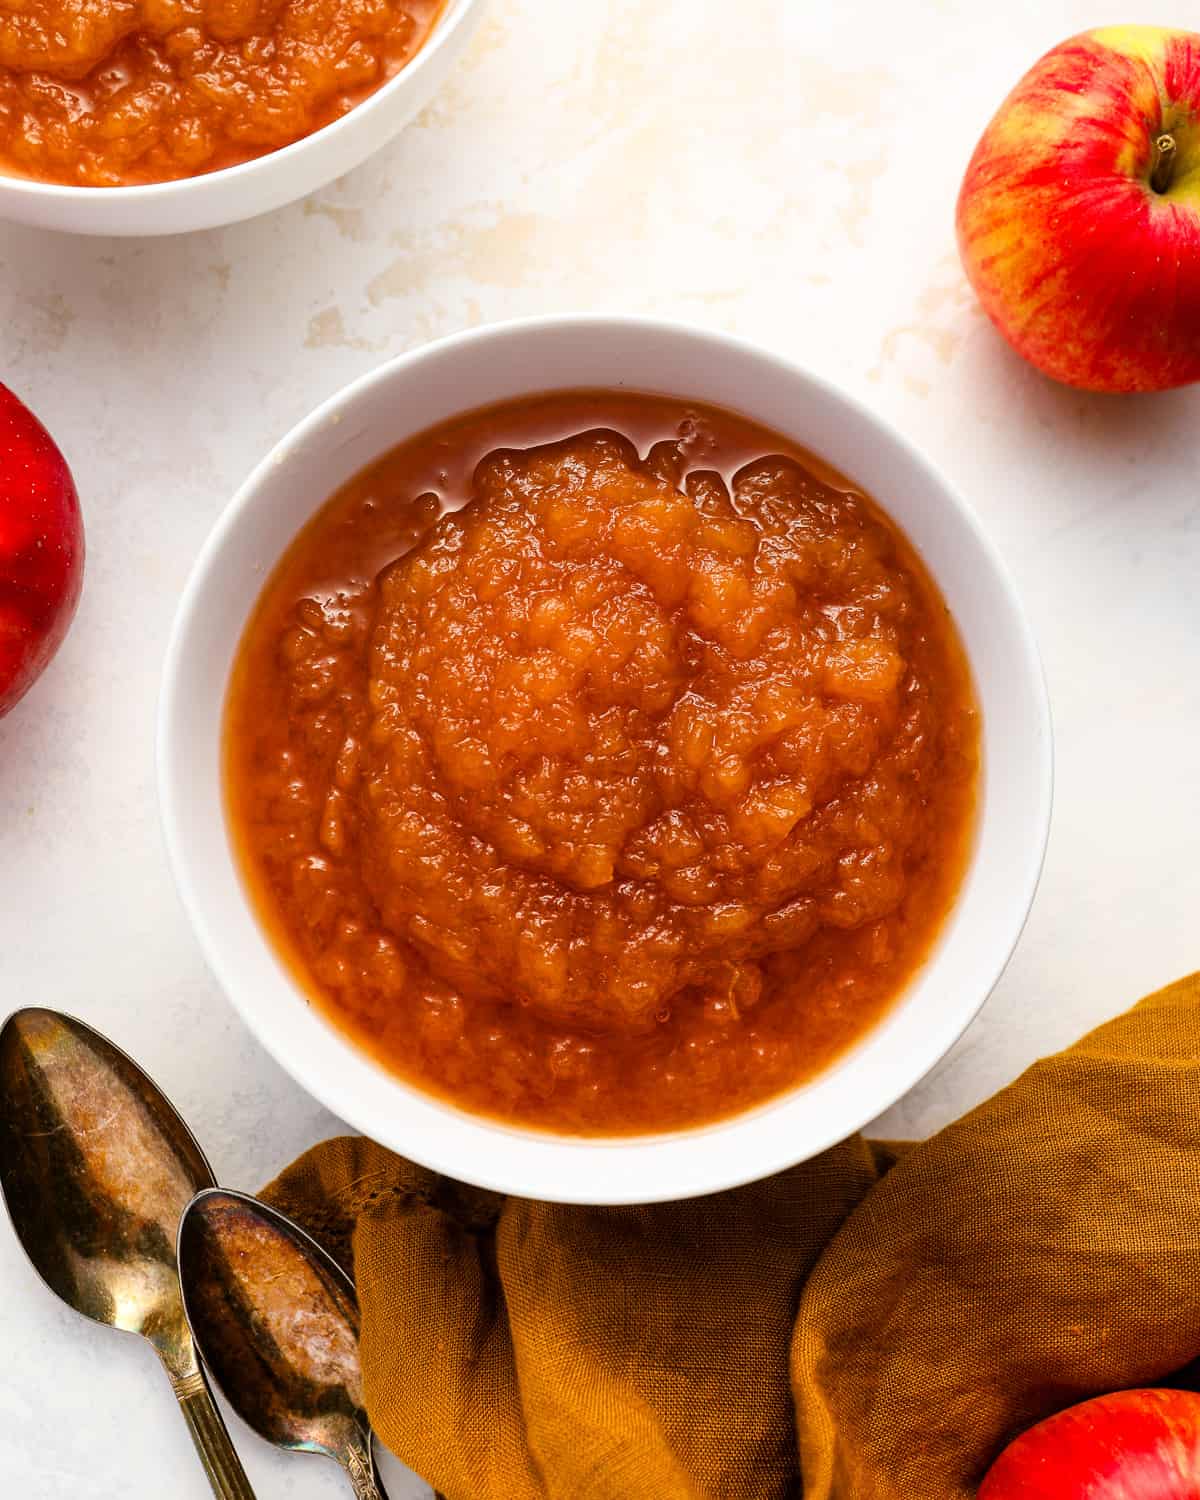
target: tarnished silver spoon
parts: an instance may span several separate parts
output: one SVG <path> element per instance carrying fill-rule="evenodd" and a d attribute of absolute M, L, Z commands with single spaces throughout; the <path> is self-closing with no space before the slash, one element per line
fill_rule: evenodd
<path fill-rule="evenodd" d="M 281 1449 L 322 1454 L 343 1466 L 359 1500 L 386 1500 L 374 1460 L 371 1429 L 364 1407 L 359 1341 L 359 1314 L 353 1283 L 317 1243 L 287 1217 L 247 1195 L 216 1189 L 201 1191 L 185 1211 L 180 1227 L 178 1257 L 186 1311 L 201 1355 L 229 1403 L 252 1429 Z"/>
<path fill-rule="evenodd" d="M 47 1009 L 25 1009 L 12 1014 L 0 1029 L 0 1183 L 13 1227 L 28 1257 L 48 1287 L 76 1311 L 99 1323 L 144 1336 L 155 1349 L 168 1375 L 213 1490 L 220 1500 L 255 1500 L 206 1383 L 184 1313 L 176 1261 L 177 1228 L 184 1209 L 197 1191 L 214 1183 L 211 1171 L 189 1130 L 154 1083 L 127 1056 L 86 1024 Z"/>

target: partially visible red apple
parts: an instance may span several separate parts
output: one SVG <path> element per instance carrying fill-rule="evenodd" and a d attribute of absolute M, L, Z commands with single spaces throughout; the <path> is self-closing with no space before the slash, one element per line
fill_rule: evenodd
<path fill-rule="evenodd" d="M 82 520 L 74 481 L 63 456 L 45 428 L 13 393 L 0 383 L 0 717 L 9 711 L 27 692 L 60 646 L 76 609 L 81 591 L 85 550 Z"/>
<path fill-rule="evenodd" d="M 1002 1452 L 978 1491 L 978 1500 L 1196 1500 L 1200 1495 L 1200 1394 L 1172 1390 L 1132 1390 L 1102 1396 L 1049 1417 L 1018 1438 Z"/>
<path fill-rule="evenodd" d="M 1160 390 L 1200 380 L 1200 34 L 1131 24 L 1102 28 L 1073 38 L 1052 50 L 1029 71 L 1001 106 L 974 152 L 958 199 L 958 237 L 965 270 L 991 320 L 1018 351 L 1048 375 L 1075 387 L 1112 392 Z"/>

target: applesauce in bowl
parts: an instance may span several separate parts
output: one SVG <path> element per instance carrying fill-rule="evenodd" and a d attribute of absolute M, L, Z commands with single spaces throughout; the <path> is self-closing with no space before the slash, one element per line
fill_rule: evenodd
<path fill-rule="evenodd" d="M 471 412 L 404 442 L 335 495 L 287 550 L 249 624 L 233 675 L 226 729 L 227 805 L 245 876 L 260 917 L 306 989 L 337 1025 L 403 1078 L 471 1110 L 554 1131 L 608 1135 L 683 1128 L 741 1111 L 817 1073 L 885 1013 L 931 945 L 959 886 L 973 832 L 979 755 L 977 708 L 962 647 L 944 601 L 909 543 L 873 500 L 794 443 L 724 409 L 657 396 L 599 390 L 557 393 Z"/>
<path fill-rule="evenodd" d="M 0 15 L 0 171 L 45 182 L 108 188 L 162 183 L 234 166 L 292 144 L 338 119 L 399 73 L 420 50 L 433 28 L 445 0 L 35 0 Z"/>
<path fill-rule="evenodd" d="M 902 436 L 862 405 L 792 362 L 730 336 L 657 319 L 575 315 L 475 329 L 396 358 L 329 399 L 267 454 L 215 524 L 184 589 L 165 661 L 157 767 L 166 846 L 185 910 L 220 985 L 262 1044 L 316 1099 L 373 1139 L 449 1177 L 522 1196 L 599 1205 L 696 1196 L 773 1173 L 825 1150 L 882 1112 L 946 1054 L 996 984 L 1029 911 L 1047 839 L 1051 786 L 1050 717 L 1035 644 L 1005 569 L 964 500 Z M 929 743 L 901 726 L 924 711 L 900 686 L 911 679 L 942 688 L 927 723 L 960 721 L 963 742 L 928 779 L 933 817 L 896 795 Z M 868 794 L 847 817 L 835 816 L 837 777 Z M 580 504 L 589 533 L 561 529 Z M 764 920 L 789 906 L 790 935 Z M 621 965 L 630 938 L 642 962 Z"/>
<path fill-rule="evenodd" d="M 130 236 L 172 234 L 230 224 L 281 207 L 347 173 L 395 136 L 430 99 L 456 62 L 481 17 L 486 0 L 154 0 L 36 0 L 28 5 L 0 6 L 0 218 L 71 233 Z"/>

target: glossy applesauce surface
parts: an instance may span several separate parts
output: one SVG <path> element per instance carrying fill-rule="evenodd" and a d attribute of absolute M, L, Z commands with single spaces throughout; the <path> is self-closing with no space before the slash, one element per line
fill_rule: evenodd
<path fill-rule="evenodd" d="M 336 1023 L 399 1075 L 470 1110 L 571 1133 L 626 1133 L 691 1125 L 744 1109 L 818 1072 L 879 1018 L 921 962 L 954 898 L 970 847 L 979 763 L 978 716 L 964 656 L 944 603 L 907 542 L 872 502 L 796 446 L 728 412 L 654 396 L 579 391 L 479 411 L 403 444 L 336 495 L 298 537 L 268 583 L 242 643 L 227 707 L 226 774 L 230 823 L 259 916 L 307 988 Z"/>
<path fill-rule="evenodd" d="M 0 0 L 0 170 L 47 181 L 86 186 L 139 185 L 192 176 L 237 164 L 297 141 L 347 112 L 401 69 L 422 46 L 443 6 L 443 0 L 21 0 Z"/>

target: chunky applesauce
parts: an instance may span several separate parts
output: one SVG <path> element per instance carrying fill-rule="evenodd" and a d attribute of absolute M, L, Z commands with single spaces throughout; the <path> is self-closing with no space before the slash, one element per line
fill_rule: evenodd
<path fill-rule="evenodd" d="M 868 498 L 796 446 L 728 412 L 654 396 L 582 391 L 479 411 L 403 444 L 336 495 L 298 537 L 270 580 L 245 635 L 229 695 L 226 748 L 229 813 L 249 885 L 266 926 L 322 1008 L 390 1069 L 468 1109 L 565 1132 L 610 1133 L 676 1128 L 741 1110 L 817 1072 L 879 1018 L 926 955 L 957 889 L 970 843 L 979 759 L 978 720 L 966 662 L 944 602 L 907 541 Z"/>
<path fill-rule="evenodd" d="M 345 114 L 405 66 L 424 43 L 445 0 L 19 0 L 0 0 L 0 170 L 54 182 L 87 186 L 140 185 L 196 175 L 224 168 L 291 144 Z"/>

